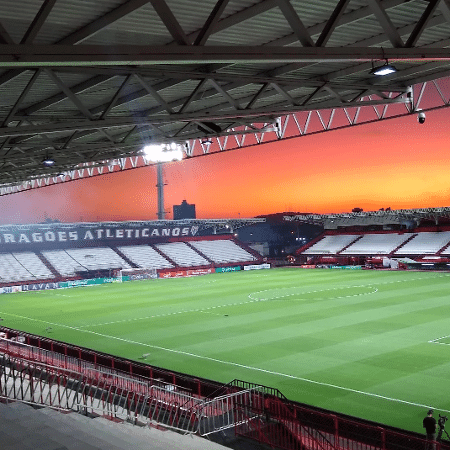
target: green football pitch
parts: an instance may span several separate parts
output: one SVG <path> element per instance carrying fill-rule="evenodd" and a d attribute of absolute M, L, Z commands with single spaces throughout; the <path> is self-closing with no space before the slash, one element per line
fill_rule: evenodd
<path fill-rule="evenodd" d="M 0 316 L 5 326 L 38 334 L 136 360 L 148 353 L 145 362 L 164 368 L 227 383 L 236 378 L 277 388 L 290 399 L 355 416 L 423 433 L 422 420 L 430 406 L 442 414 L 450 415 L 450 274 L 423 272 L 355 271 L 287 268 L 268 270 L 206 275 L 192 278 L 129 282 L 61 290 L 0 295 Z"/>

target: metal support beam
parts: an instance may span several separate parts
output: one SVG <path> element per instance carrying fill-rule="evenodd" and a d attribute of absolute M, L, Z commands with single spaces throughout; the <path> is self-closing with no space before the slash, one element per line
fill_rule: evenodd
<path fill-rule="evenodd" d="M 388 59 L 425 61 L 431 59 L 438 61 L 450 61 L 450 55 L 447 48 L 408 48 L 344 47 L 286 47 L 264 46 L 204 46 L 200 47 L 188 46 L 172 46 L 110 45 L 78 45 L 74 46 L 60 45 L 11 45 L 5 44 L 0 46 L 0 68 L 26 68 L 30 69 L 38 67 L 70 66 L 74 64 L 90 66 L 102 65 L 115 66 L 127 66 L 143 62 L 163 64 L 200 64 L 231 63 L 239 61 L 250 61 L 256 63 L 322 62 L 339 61 L 359 62 Z"/>
<path fill-rule="evenodd" d="M 204 25 L 198 34 L 193 45 L 198 46 L 203 46 L 206 42 L 209 37 L 213 32 L 219 20 L 221 15 L 229 2 L 229 0 L 218 0 Z"/>
<path fill-rule="evenodd" d="M 57 0 L 45 0 L 30 26 L 21 40 L 21 44 L 31 44 L 45 22 L 48 16 L 52 10 Z"/>

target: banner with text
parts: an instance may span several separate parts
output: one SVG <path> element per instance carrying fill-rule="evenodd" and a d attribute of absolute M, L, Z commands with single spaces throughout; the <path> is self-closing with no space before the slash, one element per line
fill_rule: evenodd
<path fill-rule="evenodd" d="M 215 271 L 217 273 L 223 273 L 230 272 L 241 271 L 241 266 L 233 266 L 231 267 L 226 267 L 216 268 Z"/>
<path fill-rule="evenodd" d="M 216 272 L 214 268 L 207 268 L 206 269 L 202 269 L 180 270 L 166 270 L 158 272 L 159 278 L 173 278 L 188 277 L 208 274 Z"/>
<path fill-rule="evenodd" d="M 265 264 L 253 265 L 244 266 L 244 270 L 253 270 L 266 269 L 270 269 L 271 267 L 271 265 L 267 263 L 263 263 Z"/>
<path fill-rule="evenodd" d="M 84 245 L 97 244 L 113 241 L 117 244 L 125 244 L 137 241 L 145 241 L 160 238 L 194 237 L 198 234 L 199 226 L 153 226 L 147 223 L 139 224 L 125 222 L 115 226 L 108 226 L 107 224 L 77 225 L 70 226 L 62 224 L 43 225 L 35 225 L 27 227 L 14 226 L 0 227 L 0 249 L 29 248 L 39 246 L 46 246 L 66 244 L 76 246 L 77 243 Z"/>
<path fill-rule="evenodd" d="M 71 280 L 70 281 L 60 282 L 59 285 L 60 288 L 67 288 L 87 286 L 99 285 L 107 283 L 112 283 L 120 281 L 116 278 L 95 278 L 93 279 Z"/>

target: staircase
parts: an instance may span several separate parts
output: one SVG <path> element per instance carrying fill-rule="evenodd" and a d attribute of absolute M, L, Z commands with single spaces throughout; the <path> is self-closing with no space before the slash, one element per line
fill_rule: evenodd
<path fill-rule="evenodd" d="M 193 246 L 192 246 L 190 242 L 187 241 L 184 243 L 194 251 L 199 254 L 205 259 L 212 265 L 214 264 L 214 262 L 198 249 Z"/>
<path fill-rule="evenodd" d="M 390 251 L 389 256 L 391 256 L 395 254 L 398 250 L 410 241 L 415 237 L 417 236 L 417 233 L 416 233 L 411 236 L 405 241 L 403 242 L 398 246 L 391 252 Z"/>
<path fill-rule="evenodd" d="M 111 248 L 123 259 L 133 268 L 139 268 L 139 265 L 138 265 L 132 261 L 122 252 L 116 247 Z"/>
<path fill-rule="evenodd" d="M 55 277 L 56 278 L 60 278 L 61 276 L 45 257 L 41 252 L 37 253 L 36 253 L 38 257 L 42 262 L 51 272 Z"/>
<path fill-rule="evenodd" d="M 340 251 L 336 252 L 336 255 L 342 254 L 340 253 L 342 252 L 351 246 L 359 240 L 362 239 L 363 235 L 361 235 L 358 237 L 350 243 L 341 249 Z"/>

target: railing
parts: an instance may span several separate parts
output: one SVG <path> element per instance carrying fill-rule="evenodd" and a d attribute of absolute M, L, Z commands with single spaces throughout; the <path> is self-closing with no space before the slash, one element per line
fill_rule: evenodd
<path fill-rule="evenodd" d="M 13 400 L 52 408 L 64 411 L 74 411 L 85 414 L 101 415 L 117 421 L 128 421 L 134 423 L 154 423 L 186 433 L 194 433 L 204 436 L 233 427 L 246 418 L 240 412 L 243 408 L 248 409 L 255 400 L 261 402 L 261 394 L 256 390 L 244 390 L 210 400 L 198 398 L 181 391 L 176 386 L 168 385 L 161 387 L 152 385 L 148 382 L 133 380 L 117 375 L 103 374 L 97 370 L 80 371 L 70 368 L 54 366 L 26 358 L 27 345 L 19 343 L 12 343 L 8 350 L 23 354 L 19 357 L 8 354 L 0 355 L 0 397 L 6 401 Z M 52 360 L 58 362 L 57 358 Z"/>
<path fill-rule="evenodd" d="M 238 380 L 223 384 L 203 379 L 195 378 L 55 341 L 0 327 L 4 337 L 0 339 L 0 352 L 3 356 L 0 362 L 0 397 L 44 404 L 57 409 L 73 409 L 83 412 L 102 414 L 122 420 L 154 422 L 189 433 L 204 435 L 234 427 L 236 434 L 259 441 L 275 448 L 292 450 L 427 450 L 427 441 L 419 434 L 400 430 L 315 408 L 288 400 L 276 389 Z M 450 450 L 450 444 L 446 441 L 433 443 L 434 450 Z"/>

